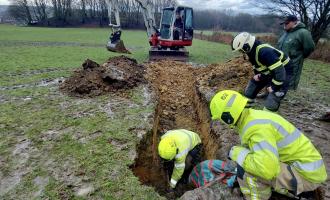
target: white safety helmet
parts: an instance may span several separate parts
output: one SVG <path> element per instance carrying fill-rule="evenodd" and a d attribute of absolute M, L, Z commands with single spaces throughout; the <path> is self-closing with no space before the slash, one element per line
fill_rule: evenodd
<path fill-rule="evenodd" d="M 246 53 L 250 51 L 254 44 L 255 40 L 255 36 L 252 35 L 247 32 L 242 32 L 235 36 L 232 42 L 232 50 L 235 51 L 241 50 L 245 52 Z"/>

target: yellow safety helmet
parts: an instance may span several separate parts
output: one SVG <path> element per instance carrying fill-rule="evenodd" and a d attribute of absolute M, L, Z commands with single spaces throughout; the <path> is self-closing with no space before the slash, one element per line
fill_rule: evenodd
<path fill-rule="evenodd" d="M 232 50 L 235 51 L 241 50 L 246 53 L 250 51 L 254 44 L 255 40 L 255 36 L 252 35 L 246 32 L 242 32 L 235 36 L 232 42 L 231 47 L 232 45 Z"/>
<path fill-rule="evenodd" d="M 241 114 L 247 103 L 248 99 L 239 93 L 235 91 L 231 90 L 225 90 L 217 93 L 212 99 L 210 103 L 210 108 L 212 116 L 212 120 L 220 120 L 225 123 L 231 125 L 235 125 L 238 119 Z"/>
<path fill-rule="evenodd" d="M 177 153 L 177 148 L 174 139 L 170 137 L 166 137 L 162 139 L 161 140 L 158 146 L 158 150 L 160 157 L 166 160 L 173 160 Z"/>

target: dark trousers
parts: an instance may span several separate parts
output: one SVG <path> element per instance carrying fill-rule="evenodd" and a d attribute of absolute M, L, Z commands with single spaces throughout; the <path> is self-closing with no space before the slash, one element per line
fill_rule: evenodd
<path fill-rule="evenodd" d="M 183 174 L 179 182 L 181 182 L 185 184 L 188 183 L 188 179 L 193 167 L 202 161 L 203 153 L 203 148 L 202 144 L 198 144 L 190 151 L 189 152 L 186 158 L 185 163 L 185 169 Z M 168 162 L 166 168 L 168 172 L 169 178 L 170 180 L 173 171 L 174 165 L 174 161 L 170 161 L 172 162 Z"/>
<path fill-rule="evenodd" d="M 285 67 L 286 75 L 286 79 L 284 82 L 282 88 L 277 91 L 268 94 L 264 104 L 264 107 L 268 110 L 275 112 L 279 109 L 281 100 L 284 98 L 290 86 L 290 80 L 292 80 L 293 76 L 293 67 L 290 61 Z M 256 81 L 252 78 L 249 82 L 245 90 L 244 94 L 246 97 L 251 99 L 255 99 L 258 93 L 265 87 L 269 87 L 271 83 L 273 77 L 271 76 L 267 76 L 267 77 L 260 81 Z"/>
<path fill-rule="evenodd" d="M 279 108 L 281 100 L 285 97 L 287 90 L 281 89 L 280 90 L 275 92 L 269 93 L 265 100 L 264 107 L 268 110 L 273 111 L 271 112 L 276 112 Z M 265 87 L 268 87 L 270 84 L 270 82 L 262 81 L 256 81 L 253 79 L 251 79 L 248 84 L 245 90 L 244 94 L 247 98 L 254 99 L 256 98 L 256 96 L 260 91 L 262 89 Z"/>

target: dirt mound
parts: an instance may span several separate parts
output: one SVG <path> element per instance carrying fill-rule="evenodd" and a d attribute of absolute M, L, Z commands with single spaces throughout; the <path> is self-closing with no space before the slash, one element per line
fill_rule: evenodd
<path fill-rule="evenodd" d="M 194 36 L 194 37 L 198 39 L 205 40 L 213 42 L 218 42 L 227 44 L 231 44 L 231 43 L 233 39 L 233 35 L 227 33 L 221 32 L 213 32 L 212 35 L 203 34 L 203 32 L 199 33 L 195 33 Z"/>
<path fill-rule="evenodd" d="M 111 58 L 105 63 L 101 65 L 91 60 L 87 59 L 82 65 L 82 69 L 78 69 L 74 71 L 73 75 L 67 79 L 61 84 L 60 88 L 63 92 L 67 93 L 72 96 L 86 96 L 91 97 L 104 94 L 109 92 L 113 92 L 122 89 L 126 89 L 131 88 L 136 86 L 140 83 L 146 82 L 144 77 L 145 69 L 143 65 L 139 65 L 136 60 L 124 56 L 120 56 Z"/>
<path fill-rule="evenodd" d="M 253 76 L 252 65 L 242 57 L 237 57 L 233 59 L 221 64 L 212 64 L 205 68 L 196 69 L 194 73 L 197 78 L 196 86 L 204 98 L 209 102 L 211 98 L 216 92 L 221 90 L 228 89 L 236 90 L 242 92 L 246 86 L 249 79 Z"/>

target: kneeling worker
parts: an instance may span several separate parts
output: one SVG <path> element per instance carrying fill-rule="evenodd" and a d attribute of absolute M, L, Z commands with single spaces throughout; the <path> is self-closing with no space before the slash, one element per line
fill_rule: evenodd
<path fill-rule="evenodd" d="M 323 183 L 327 178 L 326 168 L 320 154 L 309 139 L 299 130 L 293 125 L 278 114 L 261 110 L 256 110 L 249 108 L 245 108 L 248 99 L 237 92 L 230 90 L 226 90 L 218 93 L 212 98 L 210 105 L 212 120 L 219 120 L 238 131 L 241 139 L 241 145 L 232 147 L 229 153 L 229 158 L 238 163 L 237 178 L 240 188 L 246 199 L 269 199 L 271 195 L 271 187 L 277 192 L 289 196 L 297 196 L 304 192 L 313 191 Z"/>
<path fill-rule="evenodd" d="M 201 150 L 202 146 L 200 137 L 194 132 L 183 129 L 179 129 L 177 130 L 171 130 L 165 133 L 162 137 L 158 147 L 158 151 L 161 158 L 167 161 L 174 161 L 174 168 L 171 176 L 170 185 L 171 188 L 175 188 L 177 183 L 181 178 L 185 171 L 188 176 L 184 178 L 188 178 L 190 172 L 194 165 L 201 161 Z"/>
<path fill-rule="evenodd" d="M 292 76 L 293 72 L 289 57 L 279 50 L 273 47 L 268 44 L 265 44 L 258 40 L 252 35 L 246 32 L 242 32 L 235 37 L 232 42 L 232 51 L 238 51 L 248 56 L 250 62 L 253 66 L 255 75 L 249 82 L 245 90 L 244 95 L 250 99 L 254 100 L 261 89 L 267 86 L 267 90 L 269 93 L 266 99 L 264 108 L 275 113 L 279 108 L 281 100 L 284 98 L 288 90 L 288 84 L 289 80 Z"/>

